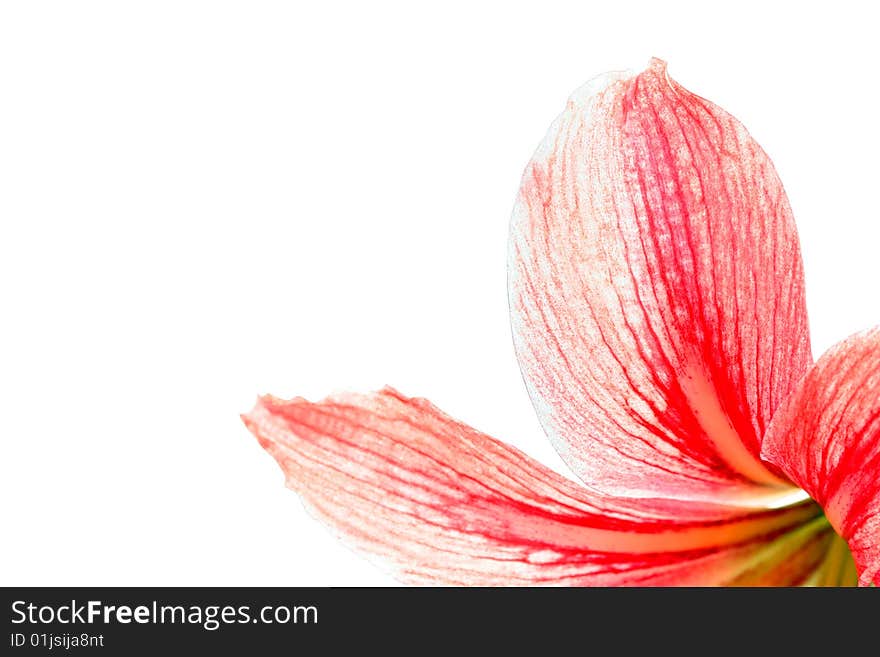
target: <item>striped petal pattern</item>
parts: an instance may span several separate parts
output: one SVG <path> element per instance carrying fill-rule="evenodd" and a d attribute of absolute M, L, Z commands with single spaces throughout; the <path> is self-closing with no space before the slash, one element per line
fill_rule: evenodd
<path fill-rule="evenodd" d="M 853 336 L 830 349 L 811 370 L 774 418 L 762 448 L 763 457 L 775 464 L 822 506 L 829 521 L 839 535 L 847 541 L 859 571 L 859 583 L 880 585 L 880 447 L 880 327 Z"/>
<path fill-rule="evenodd" d="M 535 406 L 550 439 L 570 467 L 588 484 L 616 494 L 705 498 L 752 496 L 756 487 L 783 487 L 786 482 L 759 460 L 760 440 L 774 412 L 811 363 L 798 239 L 788 201 L 770 160 L 735 118 L 669 79 L 663 62 L 656 60 L 641 75 L 611 74 L 598 78 L 573 95 L 526 169 L 513 216 L 509 268 L 509 294 L 517 356 Z"/>
<path fill-rule="evenodd" d="M 681 501 L 616 499 L 596 494 L 544 467 L 526 455 L 447 416 L 424 400 L 407 398 L 392 389 L 369 395 L 341 395 L 319 403 L 263 397 L 243 420 L 282 467 L 289 487 L 298 492 L 311 512 L 354 547 L 377 559 L 404 581 L 417 583 L 494 585 L 525 584 L 560 585 L 749 584 L 762 568 L 786 583 L 799 583 L 820 562 L 833 535 L 817 506 L 809 502 L 776 510 L 759 510 Z"/>

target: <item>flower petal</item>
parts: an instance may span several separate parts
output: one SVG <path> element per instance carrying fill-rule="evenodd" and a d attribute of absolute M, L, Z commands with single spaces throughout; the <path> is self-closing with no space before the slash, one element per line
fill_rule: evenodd
<path fill-rule="evenodd" d="M 839 535 L 848 542 L 859 572 L 859 584 L 880 584 L 880 327 L 850 337 L 830 349 L 808 373 L 774 418 L 763 444 L 762 456 L 777 466 L 802 487 L 822 506 L 828 519 Z"/>
<path fill-rule="evenodd" d="M 288 486 L 298 492 L 309 509 L 349 544 L 386 564 L 404 582 L 499 585 L 512 584 L 719 584 L 737 581 L 764 563 L 770 576 L 796 582 L 808 576 L 822 558 L 822 545 L 833 536 L 815 504 L 809 502 L 783 509 L 759 511 L 705 503 L 646 499 L 615 499 L 596 494 L 540 465 L 522 453 L 444 415 L 425 400 L 409 399 L 390 389 L 370 395 L 341 395 L 319 403 L 263 397 L 243 420 L 285 471 Z M 803 564 L 780 575 L 785 555 L 804 552 Z M 793 538 L 789 531 L 805 524 L 807 528 Z"/>
<path fill-rule="evenodd" d="M 796 230 L 787 199 L 770 160 L 735 118 L 667 78 L 664 62 L 655 59 L 641 75 L 607 74 L 575 93 L 527 167 L 512 218 L 509 271 L 509 292 L 515 345 L 522 372 L 546 432 L 567 463 L 588 484 L 614 494 L 692 498 L 742 497 L 786 483 L 759 461 L 760 440 L 774 412 L 811 363 L 801 261 Z"/>

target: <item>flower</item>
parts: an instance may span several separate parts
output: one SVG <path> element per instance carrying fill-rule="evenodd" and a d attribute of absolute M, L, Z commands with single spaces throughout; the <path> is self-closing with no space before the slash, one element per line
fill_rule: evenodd
<path fill-rule="evenodd" d="M 664 62 L 655 59 L 642 74 L 612 73 L 597 78 L 573 94 L 526 169 L 512 219 L 509 258 L 509 296 L 516 353 L 531 398 L 548 437 L 583 485 L 561 476 L 517 450 L 447 416 L 425 400 L 409 398 L 389 388 L 372 394 L 342 394 L 317 403 L 264 396 L 243 420 L 277 462 L 310 511 L 350 545 L 387 565 L 402 581 L 437 584 L 686 585 L 831 585 L 880 583 L 880 329 L 849 337 L 812 364 L 798 236 L 786 195 L 769 158 L 734 117 L 668 78 Z"/>

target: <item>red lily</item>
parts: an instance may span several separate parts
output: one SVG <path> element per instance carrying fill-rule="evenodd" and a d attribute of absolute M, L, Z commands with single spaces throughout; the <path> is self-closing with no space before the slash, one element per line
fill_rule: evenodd
<path fill-rule="evenodd" d="M 530 394 L 547 435 L 584 485 L 567 480 L 520 452 L 445 415 L 425 400 L 408 398 L 389 388 L 370 395 L 341 395 L 318 403 L 262 397 L 244 420 L 312 512 L 351 545 L 389 565 L 402 581 L 456 584 L 711 585 L 878 584 L 880 574 L 880 329 L 850 337 L 812 365 L 798 236 L 786 195 L 770 160 L 734 117 L 668 78 L 664 63 L 655 59 L 642 74 L 613 73 L 597 78 L 572 96 L 525 171 L 512 222 L 508 287 L 516 352 Z"/>

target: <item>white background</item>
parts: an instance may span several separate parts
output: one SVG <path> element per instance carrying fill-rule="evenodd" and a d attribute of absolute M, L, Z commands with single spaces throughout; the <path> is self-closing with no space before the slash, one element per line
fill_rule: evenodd
<path fill-rule="evenodd" d="M 429 397 L 444 410 L 562 469 L 535 420 L 514 360 L 508 325 L 505 283 L 507 221 L 522 169 L 570 92 L 605 69 L 642 68 L 652 54 L 667 59 L 671 76 L 737 115 L 775 160 L 801 227 L 815 354 L 854 331 L 880 322 L 878 172 L 877 16 L 864 15 L 869 3 L 810 6 L 804 3 L 556 3 L 544 1 L 529 5 L 325 3 L 309 10 L 291 2 L 3 3 L 0 13 L 0 470 L 0 583 L 7 585 L 382 585 L 394 581 L 343 547 L 306 514 L 273 462 L 237 418 L 263 392 L 316 399 L 338 389 L 370 390 L 388 383 L 408 394 Z"/>

